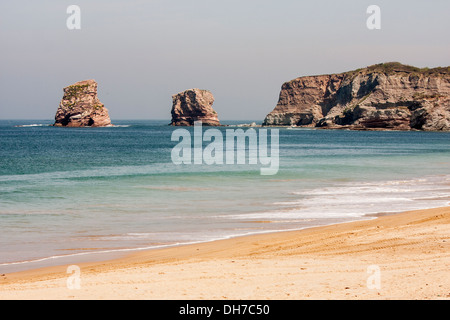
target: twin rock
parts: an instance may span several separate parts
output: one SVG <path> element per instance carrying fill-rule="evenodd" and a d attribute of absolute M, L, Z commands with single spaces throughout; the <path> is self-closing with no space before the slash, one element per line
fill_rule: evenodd
<path fill-rule="evenodd" d="M 277 105 L 264 119 L 263 126 L 309 127 L 321 128 L 361 130 L 403 130 L 450 131 L 450 67 L 429 69 L 422 69 L 393 62 L 389 62 L 338 74 L 300 77 L 283 84 Z M 107 108 L 97 98 L 97 83 L 93 80 L 85 80 L 64 88 L 64 94 L 55 117 L 55 126 L 68 127 L 103 127 L 112 125 Z M 172 96 L 172 120 L 170 124 L 174 126 L 192 126 L 196 120 L 207 126 L 220 126 L 217 113 L 212 107 L 214 100 L 213 94 L 208 90 L 190 89 Z"/>
<path fill-rule="evenodd" d="M 56 113 L 54 126 L 63 127 L 103 127 L 112 126 L 108 110 L 102 102 L 98 99 L 97 90 L 97 82 L 94 80 L 87 80 L 78 82 L 63 89 L 64 94 Z M 193 126 L 195 121 L 202 121 L 204 126 L 221 126 L 216 111 L 213 110 L 214 97 L 210 91 L 197 89 L 190 89 L 173 96 L 172 119 L 171 125 L 176 126 Z"/>

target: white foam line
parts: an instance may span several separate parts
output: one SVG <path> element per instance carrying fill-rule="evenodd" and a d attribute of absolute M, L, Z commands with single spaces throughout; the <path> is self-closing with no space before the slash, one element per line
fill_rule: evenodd
<path fill-rule="evenodd" d="M 4 263 L 0 264 L 0 266 L 20 265 L 21 264 L 34 263 L 41 262 L 49 260 L 58 259 L 68 258 L 73 257 L 86 255 L 101 254 L 109 253 L 124 252 L 144 250 L 155 249 L 179 245 L 183 245 L 185 243 L 175 243 L 177 244 L 163 245 L 138 248 L 115 249 L 99 251 L 84 252 L 72 254 L 52 256 L 38 259 Z M 192 244 L 196 244 L 193 241 Z M 190 242 L 185 244 L 191 244 Z"/>
<path fill-rule="evenodd" d="M 17 125 L 14 127 L 40 127 L 47 126 L 51 126 L 51 124 L 30 124 L 28 125 Z"/>
<path fill-rule="evenodd" d="M 193 241 L 180 243 L 134 248 L 119 249 L 115 249 L 100 251 L 95 251 L 78 253 L 66 255 L 53 256 L 32 260 L 28 260 L 24 261 L 3 263 L 0 266 L 8 266 L 17 265 L 30 264 L 52 260 L 61 259 L 79 256 L 103 254 L 110 253 L 129 252 L 138 251 L 149 250 L 174 247 L 197 244 L 208 243 L 216 241 L 261 234 L 274 233 L 296 231 L 318 227 L 326 226 L 331 225 L 335 225 L 357 221 L 366 220 L 372 220 L 377 218 L 368 216 L 365 218 L 363 218 L 338 222 L 309 226 L 305 227 L 288 229 L 276 230 L 270 230 L 256 231 L 229 235 L 217 238 L 213 238 L 208 240 Z"/>

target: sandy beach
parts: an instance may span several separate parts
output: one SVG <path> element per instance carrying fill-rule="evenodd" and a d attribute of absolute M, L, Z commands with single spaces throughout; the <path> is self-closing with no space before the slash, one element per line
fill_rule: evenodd
<path fill-rule="evenodd" d="M 68 282 L 69 277 L 77 275 L 67 273 L 67 265 L 10 274 L 0 275 L 0 299 L 218 299 L 441 299 L 450 299 L 450 207 L 381 216 L 375 219 L 294 231 L 255 235 L 211 242 L 135 253 L 124 258 L 103 262 L 79 264 L 79 282 Z M 74 283 L 79 283 L 79 289 L 71 288 Z"/>

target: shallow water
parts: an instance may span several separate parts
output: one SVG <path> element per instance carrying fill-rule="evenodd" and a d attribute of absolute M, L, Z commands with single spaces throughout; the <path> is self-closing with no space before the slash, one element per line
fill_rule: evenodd
<path fill-rule="evenodd" d="M 177 142 L 170 141 L 174 127 L 167 126 L 168 121 L 116 121 L 119 126 L 108 128 L 55 128 L 47 121 L 0 121 L 0 272 L 36 267 L 36 263 L 54 264 L 93 259 L 91 253 L 105 252 L 109 256 L 136 249 L 212 240 L 253 233 L 288 230 L 368 218 L 367 214 L 390 212 L 445 206 L 450 203 L 450 133 L 424 132 L 376 132 L 280 129 L 280 168 L 275 176 L 260 176 L 261 165 L 174 165 L 170 154 Z"/>

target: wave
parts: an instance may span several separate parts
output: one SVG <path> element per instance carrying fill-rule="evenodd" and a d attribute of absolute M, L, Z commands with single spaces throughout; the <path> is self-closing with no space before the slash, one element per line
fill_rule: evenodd
<path fill-rule="evenodd" d="M 227 230 L 197 233 L 184 230 L 176 234 L 169 232 L 132 232 L 128 233 L 97 236 L 89 241 L 109 241 L 122 244 L 135 241 L 145 242 L 149 241 L 153 244 L 137 247 L 123 248 L 116 248 L 51 256 L 21 261 L 0 263 L 1 270 L 8 269 L 14 270 L 34 268 L 38 265 L 61 265 L 67 262 L 74 263 L 83 259 L 90 261 L 97 258 L 101 260 L 118 257 L 117 255 L 144 250 L 172 247 L 182 245 L 203 243 L 218 240 L 253 234 L 303 229 L 323 224 L 332 224 L 351 221 L 373 219 L 372 214 L 385 213 L 392 213 L 446 206 L 450 204 L 449 198 L 450 190 L 449 180 L 450 175 L 431 176 L 418 179 L 390 181 L 341 183 L 331 187 L 322 187 L 306 190 L 297 190 L 290 193 L 292 197 L 297 197 L 291 201 L 273 203 L 279 209 L 260 212 L 246 213 L 230 215 L 220 215 L 213 217 L 231 221 L 236 220 L 251 222 L 263 220 L 272 222 L 263 228 L 248 228 L 242 229 L 238 227 Z M 370 187 L 375 192 L 369 193 Z"/>
<path fill-rule="evenodd" d="M 170 171 L 166 169 L 169 165 L 162 163 L 156 163 L 151 165 L 135 166 L 125 166 L 103 167 L 92 169 L 84 169 L 68 171 L 59 171 L 30 174 L 16 175 L 6 175 L 0 176 L 0 182 L 23 181 L 42 181 L 42 179 L 52 180 L 59 179 L 73 179 L 110 177 L 117 176 L 129 176 L 159 173 L 160 170 Z"/>
<path fill-rule="evenodd" d="M 16 125 L 13 127 L 42 127 L 53 126 L 50 124 L 26 124 L 22 125 Z"/>
<path fill-rule="evenodd" d="M 330 187 L 290 192 L 297 198 L 290 201 L 272 203 L 280 209 L 261 212 L 248 213 L 226 216 L 232 219 L 248 220 L 257 219 L 275 219 L 279 220 L 294 219 L 305 219 L 312 218 L 316 219 L 337 218 L 362 218 L 369 215 L 384 213 L 393 213 L 441 207 L 450 205 L 450 195 L 449 175 L 443 176 L 431 176 L 419 179 L 391 181 L 385 181 L 366 183 L 346 183 Z"/>
<path fill-rule="evenodd" d="M 53 125 L 51 124 L 24 124 L 20 125 L 15 125 L 14 127 L 22 128 L 31 127 L 49 127 Z M 133 126 L 131 125 L 111 125 L 113 126 L 108 126 L 108 128 L 127 128 Z"/>

